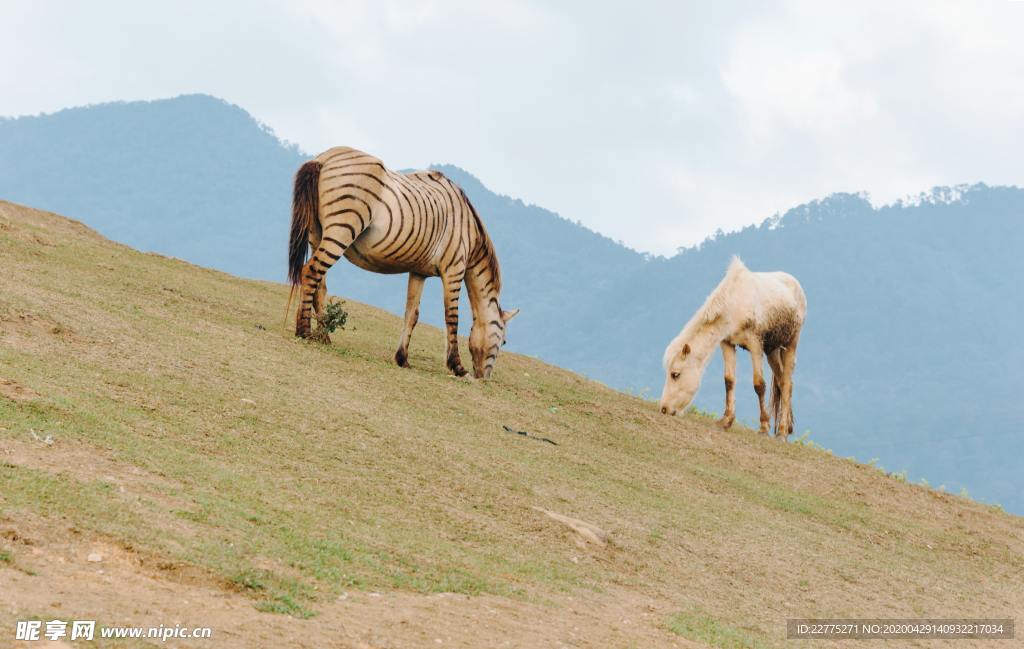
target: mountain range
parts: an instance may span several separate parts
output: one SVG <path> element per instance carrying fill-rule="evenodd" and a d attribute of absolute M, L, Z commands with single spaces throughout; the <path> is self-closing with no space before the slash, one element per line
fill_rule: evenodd
<path fill-rule="evenodd" d="M 801 280 L 809 303 L 796 374 L 794 402 L 797 429 L 838 454 L 876 461 L 885 468 L 1024 513 L 1024 488 L 1019 449 L 1024 438 L 1024 403 L 1017 394 L 1024 353 L 1012 338 L 1024 316 L 1024 257 L 1024 189 L 977 184 L 935 189 L 916 198 L 877 208 L 863 195 L 835 194 L 794 208 L 736 232 L 720 233 L 669 258 L 644 255 L 538 206 L 492 192 L 466 170 L 445 164 L 435 165 L 463 187 L 486 222 L 499 254 L 505 279 L 502 306 L 523 309 L 509 331 L 509 348 L 590 376 L 613 387 L 656 398 L 662 384 L 661 355 L 665 346 L 719 281 L 731 257 L 738 254 L 752 270 L 785 270 Z M 247 277 L 283 281 L 293 173 L 309 155 L 285 143 L 241 108 L 205 95 L 192 95 L 150 102 L 124 102 L 69 109 L 53 114 L 0 120 L 0 198 L 73 216 L 119 242 Z M 341 263 L 328 275 L 331 293 L 399 312 L 404 304 L 404 276 L 373 275 Z M 695 404 L 704 410 L 722 411 L 721 359 L 714 359 Z M 741 354 L 737 403 L 741 420 L 756 419 L 756 401 L 750 382 L 748 358 Z M 438 325 L 443 319 L 437 280 L 428 282 L 421 311 L 424 320 Z"/>

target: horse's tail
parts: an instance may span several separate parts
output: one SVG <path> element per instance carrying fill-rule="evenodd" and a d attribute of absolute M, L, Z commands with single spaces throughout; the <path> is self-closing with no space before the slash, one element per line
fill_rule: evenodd
<path fill-rule="evenodd" d="M 302 271 L 307 259 L 309 233 L 319 219 L 319 179 L 322 163 L 314 160 L 304 163 L 296 173 L 293 194 L 292 217 L 288 256 L 288 275 L 291 287 L 285 313 L 286 320 L 296 289 L 301 282 Z"/>
<path fill-rule="evenodd" d="M 319 198 L 318 183 L 322 164 L 317 161 L 310 161 L 303 164 L 296 173 L 293 196 L 292 217 L 289 251 L 289 280 L 293 287 L 301 283 L 302 268 L 305 264 L 308 250 L 308 238 L 312 227 L 319 219 Z"/>
<path fill-rule="evenodd" d="M 788 431 L 782 431 L 779 427 L 782 398 L 782 393 L 779 378 L 773 371 L 771 385 L 771 395 L 770 406 L 772 413 L 772 417 L 775 423 L 776 429 L 776 435 L 785 435 Z"/>

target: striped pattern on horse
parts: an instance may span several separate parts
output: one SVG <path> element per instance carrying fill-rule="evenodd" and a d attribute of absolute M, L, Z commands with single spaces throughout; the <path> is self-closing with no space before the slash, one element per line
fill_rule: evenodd
<path fill-rule="evenodd" d="M 301 294 L 296 320 L 296 336 L 309 337 L 313 314 L 321 311 L 326 294 L 325 274 L 343 256 L 360 268 L 379 273 L 409 273 L 405 322 L 394 360 L 401 366 L 408 366 L 408 345 L 419 314 L 419 304 L 425 278 L 439 276 L 443 283 L 446 332 L 446 366 L 459 377 L 467 373 L 461 363 L 457 338 L 459 300 L 462 282 L 466 283 L 474 318 L 470 341 L 475 376 L 486 379 L 493 369 L 500 347 L 505 343 L 507 323 L 519 310 L 505 311 L 500 308 L 501 273 L 494 247 L 480 218 L 462 190 L 437 170 L 400 173 L 387 169 L 377 158 L 352 148 L 336 146 L 302 165 L 296 174 L 289 254 L 289 278 Z"/>

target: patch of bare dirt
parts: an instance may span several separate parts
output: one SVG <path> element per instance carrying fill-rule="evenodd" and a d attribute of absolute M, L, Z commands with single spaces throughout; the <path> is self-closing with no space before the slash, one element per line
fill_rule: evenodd
<path fill-rule="evenodd" d="M 212 627 L 213 639 L 168 641 L 167 647 L 326 647 L 373 649 L 416 647 L 487 647 L 532 648 L 641 646 L 646 647 L 702 647 L 670 634 L 662 625 L 671 612 L 660 602 L 628 590 L 578 596 L 561 595 L 542 604 L 489 596 L 392 592 L 377 593 L 353 592 L 313 606 L 319 614 L 306 620 L 257 611 L 253 600 L 209 581 L 181 579 L 153 567 L 128 548 L 69 529 L 50 529 L 60 524 L 44 519 L 0 520 L 0 545 L 13 553 L 13 563 L 0 565 L 0 629 L 12 629 L 16 620 L 37 616 L 47 619 L 97 619 L 100 625 Z"/>
<path fill-rule="evenodd" d="M 16 401 L 28 401 L 36 399 L 40 396 L 32 390 L 10 379 L 0 378 L 0 396 Z"/>
<path fill-rule="evenodd" d="M 23 311 L 14 313 L 0 314 L 0 343 L 4 344 L 21 351 L 33 351 L 50 346 L 56 343 L 69 344 L 80 344 L 88 342 L 65 324 L 43 315 Z"/>
<path fill-rule="evenodd" d="M 65 474 L 83 481 L 99 480 L 113 484 L 123 494 L 145 495 L 150 498 L 157 499 L 172 508 L 186 508 L 190 506 L 186 501 L 174 498 L 163 492 L 173 489 L 174 483 L 161 476 L 132 465 L 119 462 L 97 448 L 58 436 L 56 438 L 38 433 L 33 436 L 30 431 L 22 438 L 0 438 L 0 460 L 12 465 L 44 471 L 55 474 Z"/>
<path fill-rule="evenodd" d="M 171 495 L 175 490 L 175 483 L 161 476 L 132 465 L 119 462 L 97 448 L 58 436 L 54 437 L 30 430 L 23 438 L 0 438 L 0 463 L 66 476 L 85 482 L 100 481 L 113 485 L 123 499 L 149 515 L 152 525 L 177 535 L 194 536 L 200 534 L 199 530 L 187 521 L 171 514 L 176 511 L 190 511 L 195 507 L 191 501 Z M 191 572 L 191 567 L 183 567 L 169 562 L 149 561 L 150 565 L 165 564 L 162 569 L 171 572 Z M 154 509 L 160 515 L 153 516 Z"/>
<path fill-rule="evenodd" d="M 454 594 L 424 595 L 406 592 L 348 593 L 336 600 L 314 603 L 317 615 L 308 621 L 256 610 L 253 599 L 228 587 L 218 578 L 193 565 L 143 553 L 130 546 L 81 531 L 48 518 L 23 516 L 0 520 L 0 548 L 12 553 L 13 561 L 0 567 L 0 629 L 12 629 L 16 620 L 37 616 L 46 619 L 95 619 L 109 626 L 208 626 L 215 630 L 212 642 L 188 640 L 165 645 L 186 647 L 323 646 L 375 649 L 410 647 L 604 647 L 608 646 L 699 647 L 666 631 L 662 625 L 673 611 L 650 596 L 631 591 L 576 596 L 560 595 L 542 605 L 492 596 L 472 597 Z M 23 439 L 0 439 L 0 462 L 86 480 L 110 481 L 126 498 L 136 495 L 157 500 L 169 509 L 183 509 L 190 506 L 163 493 L 174 485 L 164 477 L 119 462 L 97 448 L 59 437 L 50 444 L 27 436 Z M 256 565 L 280 572 L 277 561 L 265 566 L 258 559 Z M 187 523 L 170 517 L 178 534 Z"/>

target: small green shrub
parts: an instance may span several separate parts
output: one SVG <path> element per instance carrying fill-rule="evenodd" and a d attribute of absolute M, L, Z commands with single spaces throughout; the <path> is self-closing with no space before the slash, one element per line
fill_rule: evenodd
<path fill-rule="evenodd" d="M 329 335 L 339 329 L 343 329 L 347 321 L 348 315 L 347 311 L 343 308 L 343 301 L 330 300 L 316 316 L 318 326 L 311 336 L 312 340 L 326 344 L 330 342 Z"/>

